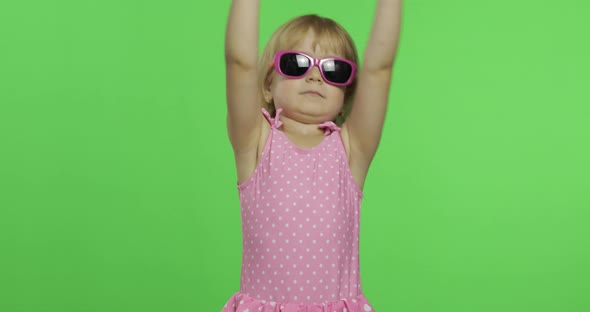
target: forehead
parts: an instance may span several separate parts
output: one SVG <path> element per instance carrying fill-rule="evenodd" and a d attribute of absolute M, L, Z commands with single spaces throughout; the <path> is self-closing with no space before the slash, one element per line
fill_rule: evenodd
<path fill-rule="evenodd" d="M 287 49 L 297 50 L 318 58 L 334 56 L 343 56 L 343 48 L 338 44 L 338 40 L 326 32 L 322 34 L 317 34 L 311 29 L 299 33 L 298 36 L 294 36 L 286 48 Z"/>

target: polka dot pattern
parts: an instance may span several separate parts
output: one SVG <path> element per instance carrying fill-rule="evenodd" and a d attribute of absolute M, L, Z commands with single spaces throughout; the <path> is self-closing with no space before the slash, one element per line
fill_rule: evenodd
<path fill-rule="evenodd" d="M 359 242 L 360 204 L 363 194 L 352 178 L 338 127 L 331 129 L 320 144 L 310 149 L 301 148 L 293 144 L 279 128 L 281 123 L 267 116 L 271 130 L 258 165 L 251 177 L 238 186 L 241 206 L 243 249 L 240 288 L 240 293 L 256 300 L 293 304 L 314 305 L 362 296 L 359 266 Z"/>

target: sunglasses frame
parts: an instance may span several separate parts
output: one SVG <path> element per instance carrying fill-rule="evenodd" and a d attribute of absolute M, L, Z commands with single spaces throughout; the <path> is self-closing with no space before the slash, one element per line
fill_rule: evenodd
<path fill-rule="evenodd" d="M 357 69 L 357 65 L 353 62 L 349 60 L 344 58 L 334 57 L 321 59 L 317 59 L 299 51 L 291 50 L 280 50 L 275 54 L 273 63 L 276 71 L 283 76 L 287 78 L 294 79 L 298 79 L 307 76 L 313 67 L 317 66 L 324 81 L 329 84 L 337 86 L 347 86 L 351 84 L 354 80 Z M 282 56 L 289 53 L 301 55 L 306 57 L 311 61 L 312 65 L 308 67 L 307 71 L 300 76 L 292 76 L 282 72 L 280 68 L 280 60 Z M 326 61 L 333 61 L 331 60 L 343 61 L 351 66 L 351 74 L 349 78 L 346 82 L 342 83 L 338 83 L 334 82 L 328 80 L 325 75 L 322 66 Z"/>

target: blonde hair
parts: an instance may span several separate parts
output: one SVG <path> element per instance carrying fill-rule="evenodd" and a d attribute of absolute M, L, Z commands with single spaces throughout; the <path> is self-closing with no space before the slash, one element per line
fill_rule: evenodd
<path fill-rule="evenodd" d="M 322 50 L 337 53 L 341 53 L 343 57 L 352 61 L 358 65 L 358 56 L 356 48 L 352 39 L 346 30 L 334 20 L 313 14 L 296 17 L 290 20 L 277 29 L 271 36 L 262 53 L 259 60 L 258 81 L 262 99 L 264 99 L 264 95 L 263 91 L 269 87 L 271 82 L 271 75 L 274 68 L 272 64 L 275 53 L 280 50 L 287 50 L 292 49 L 303 40 L 310 30 L 315 34 L 313 44 L 314 49 L 318 44 Z M 340 126 L 347 118 L 351 108 L 353 95 L 356 89 L 357 80 L 355 76 L 353 83 L 346 87 L 343 109 L 342 113 L 334 121 Z M 264 101 L 263 106 L 273 117 L 275 114 L 275 108 L 273 103 Z"/>

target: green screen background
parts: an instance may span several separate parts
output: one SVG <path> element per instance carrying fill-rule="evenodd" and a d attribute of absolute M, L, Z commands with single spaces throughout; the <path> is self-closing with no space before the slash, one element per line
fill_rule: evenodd
<path fill-rule="evenodd" d="M 239 288 L 241 257 L 241 224 L 234 161 L 225 126 L 224 33 L 230 1 L 70 1 L 1 2 L 0 7 L 0 312 L 218 311 Z M 406 311 L 451 312 L 590 311 L 590 263 L 590 166 L 589 25 L 590 5 L 584 1 L 516 1 L 424 0 L 406 1 L 388 111 L 381 144 L 368 175 L 362 204 L 360 257 L 363 292 L 378 312 Z M 361 55 L 366 45 L 375 6 L 374 1 L 262 1 L 260 42 L 262 46 L 276 27 L 296 14 L 315 13 L 336 19 L 353 35 Z"/>

